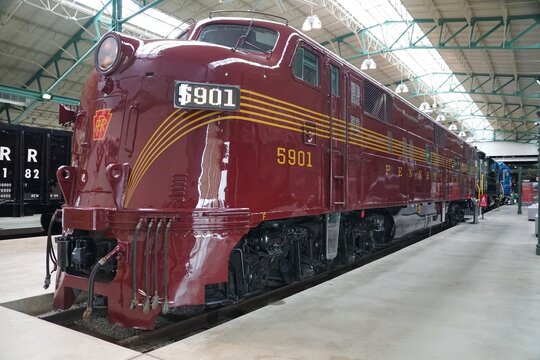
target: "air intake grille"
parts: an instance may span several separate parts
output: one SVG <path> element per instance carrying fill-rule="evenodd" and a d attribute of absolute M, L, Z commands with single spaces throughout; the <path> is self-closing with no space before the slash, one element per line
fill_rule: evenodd
<path fill-rule="evenodd" d="M 392 98 L 387 94 L 379 87 L 372 83 L 366 80 L 364 83 L 365 106 L 364 110 L 366 113 L 379 120 L 391 123 L 392 121 Z"/>

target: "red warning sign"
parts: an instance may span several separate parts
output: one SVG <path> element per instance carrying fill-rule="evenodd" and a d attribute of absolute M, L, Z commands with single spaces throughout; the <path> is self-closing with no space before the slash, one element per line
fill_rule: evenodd
<path fill-rule="evenodd" d="M 480 203 L 480 207 L 485 208 L 489 207 L 488 206 L 488 195 L 486 194 L 482 195 L 481 194 Z"/>

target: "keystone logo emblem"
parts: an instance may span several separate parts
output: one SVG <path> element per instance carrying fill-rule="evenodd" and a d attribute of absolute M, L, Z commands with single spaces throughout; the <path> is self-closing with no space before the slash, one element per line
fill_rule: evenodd
<path fill-rule="evenodd" d="M 96 111 L 93 120 L 93 140 L 95 141 L 104 139 L 105 135 L 112 117 L 112 109 L 101 109 Z"/>

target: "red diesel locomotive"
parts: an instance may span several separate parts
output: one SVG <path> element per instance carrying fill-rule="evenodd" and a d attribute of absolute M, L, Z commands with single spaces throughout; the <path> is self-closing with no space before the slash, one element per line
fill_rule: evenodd
<path fill-rule="evenodd" d="M 266 289 L 310 277 L 336 265 L 353 262 L 374 249 L 416 231 L 443 223 L 459 222 L 463 208 L 475 195 L 475 150 L 402 99 L 287 24 L 279 21 L 221 17 L 207 19 L 191 25 L 177 40 L 141 40 L 113 32 L 105 34 L 96 49 L 95 67 L 82 91 L 80 111 L 72 114 L 74 125 L 73 159 L 71 166 L 62 166 L 57 173 L 66 203 L 62 210 L 63 234 L 56 239 L 58 266 L 54 306 L 65 309 L 72 305 L 80 290 L 89 291 L 88 317 L 95 294 L 107 300 L 109 320 L 122 326 L 152 329 L 157 315 L 173 307 L 230 303 Z"/>

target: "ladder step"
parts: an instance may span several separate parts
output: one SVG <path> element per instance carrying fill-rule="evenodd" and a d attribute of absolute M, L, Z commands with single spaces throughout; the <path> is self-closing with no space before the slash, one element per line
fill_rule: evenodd
<path fill-rule="evenodd" d="M 344 178 L 344 176 L 340 175 L 334 175 L 333 178 L 336 179 L 343 180 Z"/>
<path fill-rule="evenodd" d="M 345 202 L 334 202 L 334 205 L 345 205 Z"/>

